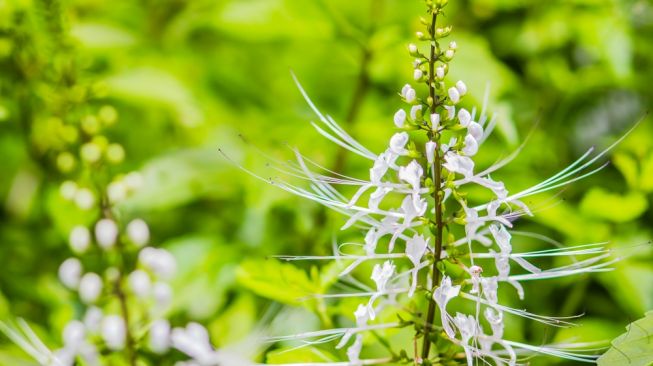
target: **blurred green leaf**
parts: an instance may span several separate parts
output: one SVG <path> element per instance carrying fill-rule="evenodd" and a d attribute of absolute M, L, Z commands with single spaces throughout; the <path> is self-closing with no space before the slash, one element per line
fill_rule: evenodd
<path fill-rule="evenodd" d="M 608 192 L 601 188 L 595 187 L 587 191 L 580 204 L 581 211 L 588 216 L 600 218 L 615 222 L 626 222 L 635 219 L 643 214 L 648 208 L 648 202 L 645 196 L 641 193 L 632 191 L 622 195 Z"/>

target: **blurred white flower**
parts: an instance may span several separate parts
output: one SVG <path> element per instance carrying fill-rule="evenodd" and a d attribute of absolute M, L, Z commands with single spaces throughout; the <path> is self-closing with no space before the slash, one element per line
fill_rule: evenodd
<path fill-rule="evenodd" d="M 115 244 L 117 239 L 118 233 L 118 228 L 115 222 L 110 219 L 105 218 L 98 221 L 95 226 L 95 235 L 98 245 L 104 249 L 108 249 L 112 248 Z"/>
<path fill-rule="evenodd" d="M 116 351 L 123 349 L 125 347 L 126 337 L 126 329 L 125 320 L 121 316 L 115 315 L 106 315 L 101 322 L 101 334 L 102 338 L 109 349 Z"/>
<path fill-rule="evenodd" d="M 127 235 L 132 242 L 138 246 L 141 247 L 148 243 L 150 235 L 149 228 L 147 224 L 144 220 L 140 219 L 135 219 L 128 223 L 126 230 Z"/>
<path fill-rule="evenodd" d="M 72 257 L 65 260 L 60 266 L 58 271 L 59 279 L 64 285 L 70 289 L 76 289 L 79 285 L 82 272 L 82 263 L 76 258 Z"/>
<path fill-rule="evenodd" d="M 93 303 L 98 299 L 102 291 L 103 284 L 100 276 L 92 272 L 90 272 L 83 275 L 79 283 L 79 294 L 82 301 L 88 304 Z"/>
<path fill-rule="evenodd" d="M 69 238 L 69 244 L 72 250 L 76 253 L 81 254 L 85 252 L 88 248 L 90 246 L 91 238 L 90 232 L 87 227 L 81 225 L 77 225 L 70 231 Z"/>

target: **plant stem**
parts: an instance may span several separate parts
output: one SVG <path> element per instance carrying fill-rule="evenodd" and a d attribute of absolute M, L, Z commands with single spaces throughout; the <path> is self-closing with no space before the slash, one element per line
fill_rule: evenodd
<path fill-rule="evenodd" d="M 436 228 L 435 241 L 435 257 L 433 262 L 432 271 L 433 286 L 431 292 L 438 286 L 440 278 L 440 273 L 437 266 L 441 259 L 442 245 L 443 222 L 441 186 L 442 184 L 442 166 L 439 143 L 440 137 L 440 133 L 431 131 L 429 134 L 429 139 L 437 143 L 435 151 L 433 170 L 435 187 L 433 195 L 435 207 L 435 224 Z M 432 12 L 432 19 L 428 30 L 432 40 L 430 49 L 428 82 L 430 105 L 430 114 L 436 113 L 437 101 L 437 97 L 435 91 L 435 63 L 437 59 L 436 51 L 435 28 L 437 17 L 437 12 Z M 426 321 L 424 327 L 424 335 L 421 359 L 428 359 L 431 345 L 430 334 L 435 314 L 436 303 L 431 296 L 429 304 Z"/>

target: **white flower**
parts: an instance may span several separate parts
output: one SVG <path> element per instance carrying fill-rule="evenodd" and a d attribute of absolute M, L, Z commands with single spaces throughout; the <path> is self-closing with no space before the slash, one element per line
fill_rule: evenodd
<path fill-rule="evenodd" d="M 395 270 L 395 265 L 390 261 L 384 261 L 383 265 L 377 264 L 374 266 L 371 278 L 375 283 L 377 288 L 377 292 L 385 292 L 387 284 L 390 279 L 393 275 Z"/>
<path fill-rule="evenodd" d="M 455 50 L 457 49 L 457 43 L 455 41 L 451 41 L 449 44 L 449 48 Z"/>
<path fill-rule="evenodd" d="M 58 275 L 60 280 L 64 285 L 70 289 L 75 289 L 79 286 L 80 282 L 80 278 L 82 273 L 82 266 L 80 261 L 76 258 L 72 258 L 72 257 L 65 260 L 60 266 L 58 271 Z"/>
<path fill-rule="evenodd" d="M 423 105 L 419 104 L 411 107 L 410 114 L 411 119 L 413 120 L 417 120 L 422 110 L 422 106 Z"/>
<path fill-rule="evenodd" d="M 442 279 L 439 287 L 434 291 L 433 298 L 440 310 L 441 320 L 442 325 L 447 335 L 454 340 L 455 336 L 455 331 L 452 326 L 451 316 L 447 313 L 446 308 L 447 303 L 452 299 L 458 296 L 460 292 L 460 285 L 453 286 L 450 278 L 445 275 Z"/>
<path fill-rule="evenodd" d="M 450 60 L 454 57 L 455 51 L 452 49 L 447 49 L 445 52 L 445 58 L 449 60 Z"/>
<path fill-rule="evenodd" d="M 79 294 L 82 301 L 88 304 L 95 302 L 97 300 L 101 293 L 103 285 L 100 276 L 93 272 L 85 273 L 81 279 L 79 285 Z"/>
<path fill-rule="evenodd" d="M 450 153 L 445 154 L 445 162 L 443 165 L 444 168 L 451 172 L 461 174 L 465 177 L 468 178 L 472 177 L 473 175 L 474 162 L 470 158 L 466 156 L 462 156 L 452 152 L 448 152 Z"/>
<path fill-rule="evenodd" d="M 151 281 L 149 275 L 145 271 L 141 270 L 136 270 L 129 274 L 128 281 L 129 285 L 133 292 L 136 296 L 142 298 L 148 295 L 151 287 Z"/>
<path fill-rule="evenodd" d="M 450 100 L 453 104 L 457 104 L 460 100 L 460 95 L 459 90 L 454 87 L 452 87 L 448 89 L 448 95 Z"/>
<path fill-rule="evenodd" d="M 134 219 L 128 224 L 126 229 L 127 235 L 131 241 L 135 244 L 140 247 L 144 246 L 149 240 L 150 234 L 148 225 L 141 219 Z"/>
<path fill-rule="evenodd" d="M 113 220 L 105 218 L 98 221 L 95 226 L 95 236 L 98 244 L 104 249 L 108 249 L 114 246 L 118 235 L 118 228 L 116 224 Z"/>
<path fill-rule="evenodd" d="M 362 335 L 358 334 L 360 335 L 357 335 L 354 344 L 347 349 L 347 356 L 349 361 L 351 365 L 358 365 L 360 362 L 360 354 L 362 347 Z"/>
<path fill-rule="evenodd" d="M 416 160 L 412 160 L 407 166 L 400 166 L 398 174 L 399 179 L 404 181 L 408 183 L 412 186 L 414 192 L 418 192 L 420 188 L 421 180 L 422 175 L 423 177 L 423 168 Z"/>
<path fill-rule="evenodd" d="M 411 297 L 414 293 L 417 285 L 418 277 L 418 269 L 427 247 L 428 239 L 426 239 L 421 235 L 415 234 L 413 237 L 406 241 L 406 248 L 405 253 L 406 255 L 412 263 L 414 267 L 412 270 L 412 280 L 411 287 L 407 296 Z"/>
<path fill-rule="evenodd" d="M 458 117 L 461 126 L 465 127 L 469 126 L 469 125 L 471 121 L 471 115 L 466 109 L 462 108 L 461 108 L 458 113 Z"/>
<path fill-rule="evenodd" d="M 72 250 L 76 253 L 80 254 L 85 252 L 88 248 L 90 244 L 91 238 L 88 228 L 84 226 L 79 225 L 74 227 L 71 231 L 69 235 L 69 244 Z"/>
<path fill-rule="evenodd" d="M 400 109 L 395 113 L 394 118 L 394 123 L 397 128 L 403 128 L 404 126 L 405 121 L 406 117 L 406 112 L 402 109 Z"/>
<path fill-rule="evenodd" d="M 466 94 L 467 90 L 467 88 L 464 82 L 460 80 L 456 82 L 455 86 L 461 96 L 463 96 Z"/>
<path fill-rule="evenodd" d="M 121 317 L 117 315 L 108 315 L 103 318 L 101 324 L 101 335 L 108 348 L 115 351 L 123 349 L 125 345 L 126 337 L 126 327 L 125 320 Z"/>
<path fill-rule="evenodd" d="M 478 151 L 479 145 L 478 147 L 478 143 L 476 140 L 471 134 L 467 134 L 464 140 L 464 146 L 462 152 L 467 156 L 471 156 L 475 155 Z"/>
<path fill-rule="evenodd" d="M 422 78 L 423 74 L 422 70 L 420 69 L 415 69 L 414 72 L 414 76 L 413 76 L 415 80 L 420 80 Z"/>
<path fill-rule="evenodd" d="M 411 43 L 411 44 L 408 45 L 409 52 L 410 54 L 414 54 L 417 53 L 418 49 L 417 51 L 417 47 L 416 45 Z"/>
<path fill-rule="evenodd" d="M 182 352 L 189 356 L 201 365 L 210 365 L 215 361 L 216 355 L 210 343 L 208 332 L 203 326 L 197 323 L 191 322 L 184 328 L 175 328 L 172 330 L 171 339 L 172 346 Z"/>
<path fill-rule="evenodd" d="M 425 151 L 427 159 L 428 164 L 433 164 L 435 160 L 435 149 L 437 148 L 437 144 L 433 141 L 428 141 L 425 145 Z"/>
<path fill-rule="evenodd" d="M 149 330 L 149 346 L 152 351 L 159 354 L 165 353 L 169 349 L 170 345 L 171 329 L 170 323 L 165 319 L 160 319 L 153 322 Z"/>
<path fill-rule="evenodd" d="M 404 132 L 395 133 L 391 138 L 390 143 L 390 150 L 394 153 L 398 155 L 405 155 L 409 152 L 405 147 L 409 140 L 408 133 Z"/>

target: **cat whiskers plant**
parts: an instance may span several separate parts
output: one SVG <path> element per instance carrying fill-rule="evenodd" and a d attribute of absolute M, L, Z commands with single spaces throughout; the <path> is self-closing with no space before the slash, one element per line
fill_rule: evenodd
<path fill-rule="evenodd" d="M 531 345 L 504 338 L 504 324 L 513 315 L 555 327 L 569 327 L 577 316 L 561 317 L 539 315 L 502 304 L 498 289 L 508 284 L 522 300 L 526 295 L 522 282 L 608 271 L 619 258 L 612 255 L 605 242 L 526 252 L 514 251 L 511 232 L 518 218 L 535 215 L 523 200 L 534 195 L 560 188 L 591 175 L 605 167 L 600 161 L 623 137 L 599 153 L 589 150 L 566 168 L 537 184 L 516 193 L 510 193 L 503 182 L 495 180 L 491 175 L 512 161 L 525 146 L 480 172 L 474 160 L 496 124 L 496 118 L 487 116 L 487 91 L 480 114 L 475 108 L 469 110 L 460 105 L 468 91 L 464 81 L 449 82 L 446 77 L 458 47 L 454 40 L 443 48 L 443 39 L 450 35 L 452 27 L 437 25 L 447 0 L 425 0 L 429 19 L 421 19 L 426 30 L 417 33 L 418 40 L 426 45 L 409 44 L 408 51 L 413 61 L 415 87 L 407 83 L 398 94 L 406 105 L 391 116 L 397 131 L 390 139 L 386 150 L 376 155 L 346 132 L 329 116 L 321 113 L 293 75 L 301 93 L 318 118 L 312 125 L 318 133 L 343 149 L 370 161 L 369 180 L 352 177 L 328 170 L 293 148 L 295 162 L 272 161 L 269 166 L 277 172 L 310 183 L 310 189 L 281 178 L 266 178 L 242 166 L 244 171 L 283 190 L 326 206 L 348 217 L 342 229 L 355 228 L 363 232 L 362 243 L 353 243 L 356 251 L 344 250 L 340 244 L 332 256 L 278 256 L 287 261 L 307 261 L 335 260 L 349 262 L 340 274 L 343 280 L 349 279 L 366 260 L 375 263 L 369 276 L 375 287 L 359 286 L 362 291 L 316 295 L 325 298 L 361 297 L 361 301 L 353 314 L 354 326 L 269 338 L 270 342 L 296 340 L 308 345 L 337 341 L 335 348 L 346 349 L 346 361 L 323 364 L 352 365 L 403 362 L 426 365 L 447 364 L 462 359 L 470 366 L 475 364 L 516 365 L 521 362 L 518 356 L 538 353 L 583 362 L 595 362 L 595 350 L 586 344 Z M 415 344 L 412 357 L 406 349 L 391 353 L 387 359 L 361 359 L 367 334 L 381 329 L 415 327 L 415 339 L 422 339 L 421 350 Z M 547 269 L 535 266 L 537 258 L 568 257 L 572 263 Z M 492 198 L 483 202 L 471 195 L 470 185 L 490 191 Z M 351 186 L 356 193 L 347 198 L 337 187 Z M 412 309 L 411 319 L 404 319 L 403 309 Z M 401 315 L 399 322 L 386 321 L 393 313 L 395 317 Z"/>

